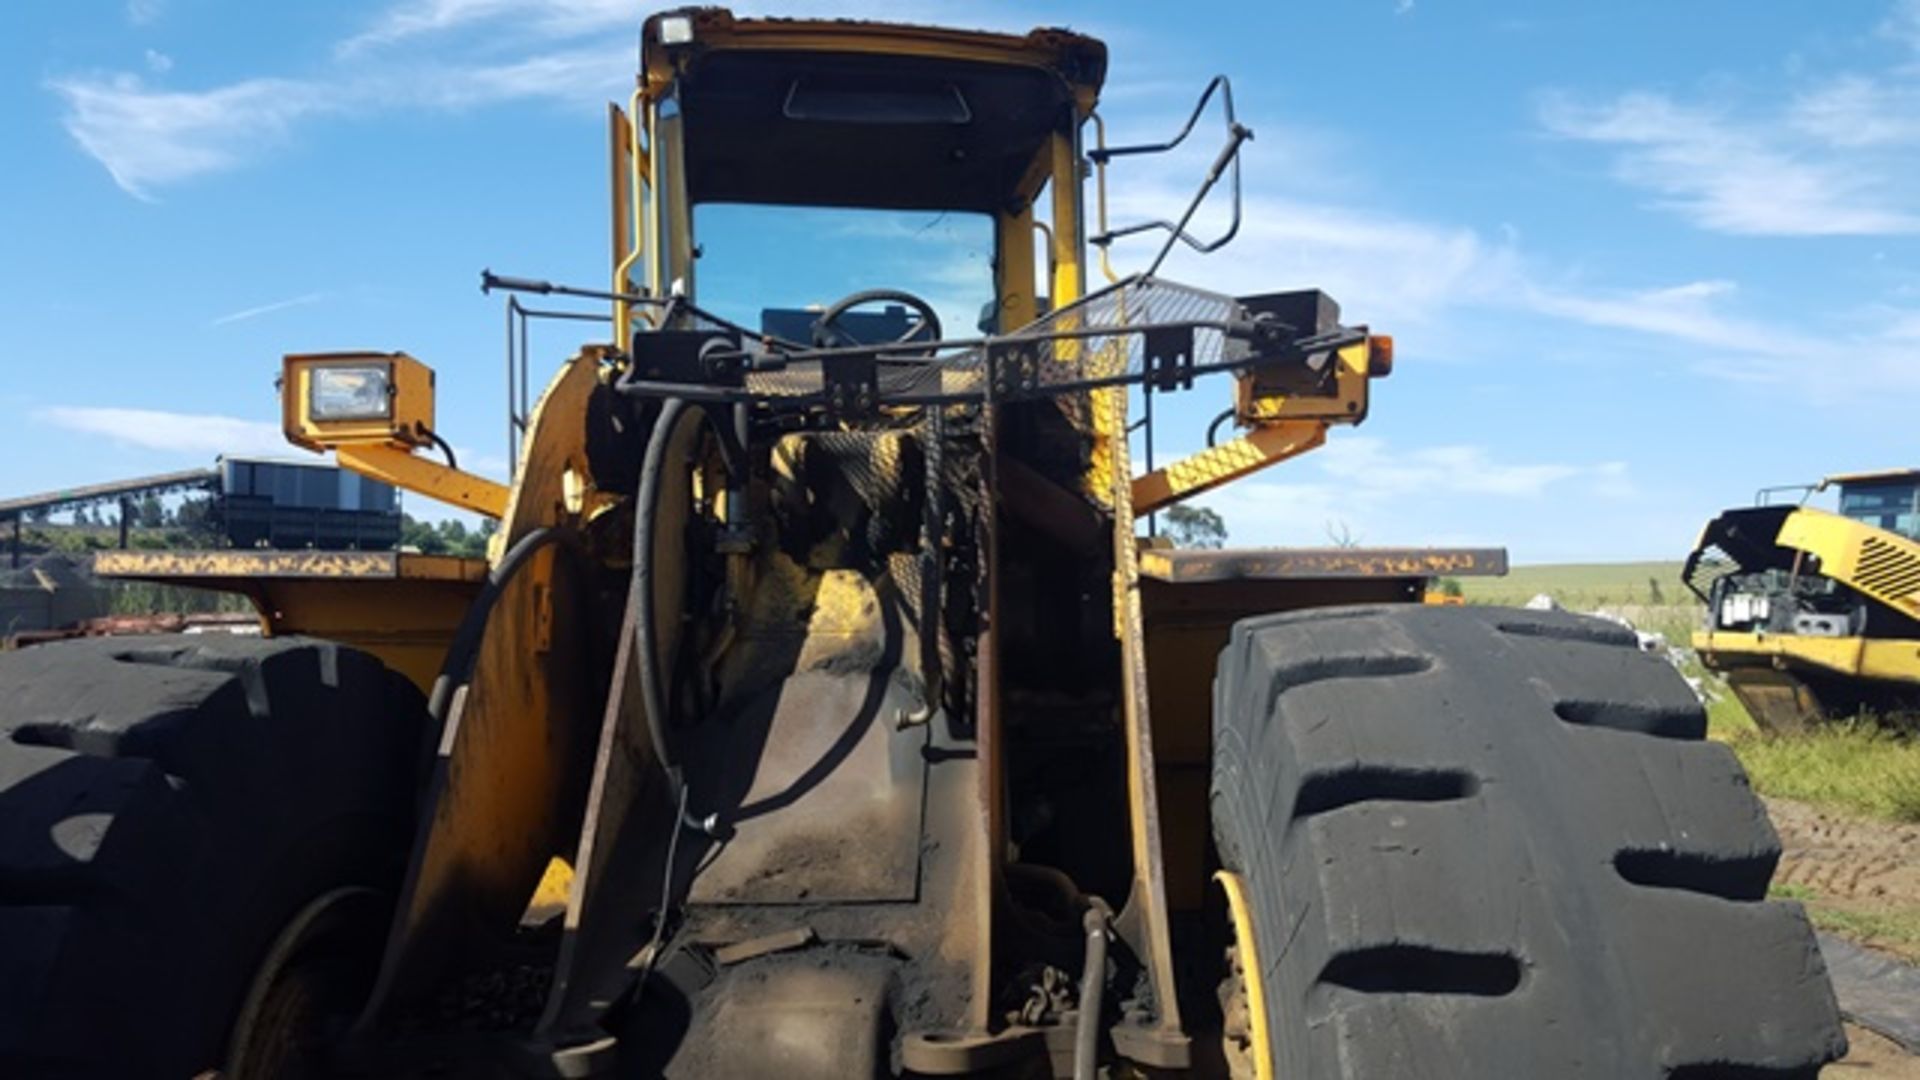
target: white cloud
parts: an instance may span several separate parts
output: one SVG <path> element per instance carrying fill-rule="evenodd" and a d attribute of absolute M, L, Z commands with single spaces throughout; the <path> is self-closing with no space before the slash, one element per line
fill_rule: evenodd
<path fill-rule="evenodd" d="M 147 200 L 155 187 L 235 167 L 267 146 L 280 142 L 296 120 L 339 107 L 325 87 L 284 79 L 254 79 L 203 92 L 175 92 L 149 88 L 137 75 L 120 74 L 111 76 L 57 80 L 49 84 L 68 104 L 64 124 L 76 142 L 107 169 L 117 184 L 129 193 Z"/>
<path fill-rule="evenodd" d="M 1780 357 L 1791 356 L 1815 347 L 1814 343 L 1797 335 L 1784 334 L 1777 328 L 1732 318 L 1715 309 L 1715 301 L 1733 295 L 1737 288 L 1731 281 L 1700 281 L 1680 286 L 1618 293 L 1578 293 L 1534 286 L 1527 294 L 1527 302 L 1538 312 L 1595 326 L 1632 330 L 1725 351 Z"/>
<path fill-rule="evenodd" d="M 626 25 L 638 31 L 645 9 L 627 0 L 406 0 L 383 11 L 367 29 L 341 42 L 337 51 L 346 55 L 423 36 L 449 32 L 473 25 L 511 18 L 517 27 L 552 36 L 579 34 Z"/>
<path fill-rule="evenodd" d="M 422 65 L 330 79 L 257 78 L 201 91 L 178 91 L 152 87 L 138 76 L 125 73 L 56 79 L 48 85 L 66 101 L 65 127 L 80 146 L 108 170 L 117 184 L 129 193 L 150 201 L 156 188 L 240 167 L 284 143 L 298 124 L 320 116 L 402 108 L 454 110 L 515 100 L 542 98 L 589 104 L 617 94 L 631 74 L 631 58 L 619 47 L 555 51 L 498 64 Z"/>
<path fill-rule="evenodd" d="M 316 292 L 230 312 L 210 320 L 208 326 L 221 326 L 248 320 L 268 314 L 296 307 L 312 304 L 324 299 L 326 294 Z"/>
<path fill-rule="evenodd" d="M 1808 328 L 1741 316 L 1725 311 L 1725 303 L 1737 294 L 1733 282 L 1703 281 L 1669 288 L 1620 292 L 1581 292 L 1529 284 L 1524 293 L 1525 304 L 1540 313 L 1597 327 L 1626 330 L 1690 347 L 1690 368 L 1697 373 L 1728 381 L 1798 385 L 1802 399 L 1821 404 L 1857 402 L 1864 396 L 1920 387 L 1920 336 L 1913 335 L 1915 314 L 1874 307 L 1845 314 L 1842 331 L 1821 335 Z M 1850 371 L 1849 379 L 1817 378 L 1822 372 Z"/>
<path fill-rule="evenodd" d="M 519 100 L 546 99 L 601 111 L 604 100 L 623 96 L 630 87 L 636 60 L 627 46 L 590 46 L 552 51 L 510 61 L 484 64 L 426 66 L 403 75 L 371 78 L 351 83 L 356 108 L 392 108 L 399 107 L 461 109 Z"/>
<path fill-rule="evenodd" d="M 1889 341 L 1910 343 L 1920 347 L 1920 310 L 1888 312 L 1883 327 L 1883 336 Z"/>
<path fill-rule="evenodd" d="M 555 39 L 626 30 L 625 44 L 631 62 L 641 23 L 654 8 L 627 0 L 402 0 L 378 14 L 367 28 L 341 42 L 335 51 L 344 57 L 429 36 L 446 35 L 489 24 L 510 23 L 515 32 Z M 895 0 L 819 0 L 807 6 L 807 18 L 860 18 L 902 22 L 953 22 L 959 10 L 975 17 L 981 5 Z M 755 10 L 759 5 L 748 3 L 728 5 L 737 17 L 772 15 L 794 17 L 790 11 Z"/>
<path fill-rule="evenodd" d="M 1429 319 L 1462 302 L 1493 302 L 1522 276 L 1518 255 L 1510 245 L 1486 239 L 1473 230 L 1274 193 L 1250 191 L 1245 194 L 1240 234 L 1222 254 L 1200 258 L 1177 246 L 1163 273 L 1208 281 L 1210 287 L 1239 294 L 1315 286 L 1338 298 L 1346 310 L 1380 323 Z M 1152 179 L 1134 181 L 1117 172 L 1110 220 L 1117 223 L 1166 218 L 1192 195 Z M 1114 265 L 1121 274 L 1145 268 L 1165 236 L 1160 233 L 1114 245 Z M 1217 234 L 1219 226 L 1203 224 L 1192 227 L 1205 240 Z M 1216 193 L 1216 201 L 1224 205 L 1225 190 Z"/>
<path fill-rule="evenodd" d="M 157 21 L 164 13 L 166 5 L 164 0 L 128 0 L 125 9 L 126 18 L 132 24 L 138 26 L 148 25 Z"/>
<path fill-rule="evenodd" d="M 1237 544 L 1317 545 L 1339 536 L 1361 544 L 1441 543 L 1496 544 L 1508 541 L 1493 522 L 1503 514 L 1494 504 L 1527 504 L 1549 499 L 1572 499 L 1584 506 L 1623 502 L 1637 495 L 1626 463 L 1515 462 L 1504 460 L 1483 446 L 1457 445 L 1399 448 L 1384 439 L 1342 432 L 1287 471 L 1292 480 L 1249 479 L 1197 499 L 1225 517 Z M 1517 519 L 1540 515 L 1537 510 L 1516 509 Z M 1462 520 L 1459 510 L 1471 506 L 1475 512 Z"/>
<path fill-rule="evenodd" d="M 1920 0 L 1896 0 L 1891 10 L 1878 29 L 1880 35 L 1900 43 L 1920 54 Z"/>
<path fill-rule="evenodd" d="M 1850 74 L 1827 82 L 1795 99 L 1788 117 L 1795 129 L 1828 145 L 1845 148 L 1885 147 L 1920 144 L 1920 84 Z"/>
<path fill-rule="evenodd" d="M 1480 496 L 1527 498 L 1540 496 L 1548 487 L 1579 478 L 1602 482 L 1609 491 L 1624 491 L 1626 465 L 1617 461 L 1585 466 L 1565 463 L 1514 463 L 1497 460 L 1486 448 L 1472 445 L 1448 445 L 1396 450 L 1383 438 L 1347 434 L 1329 442 L 1315 457 L 1321 470 L 1339 482 L 1339 488 L 1368 497 L 1395 497 L 1417 493 L 1438 496 Z"/>
<path fill-rule="evenodd" d="M 1668 286 L 1613 288 L 1564 279 L 1567 274 L 1522 251 L 1511 234 L 1496 241 L 1472 229 L 1258 191 L 1248 191 L 1241 234 L 1225 252 L 1201 259 L 1176 248 L 1165 274 L 1236 294 L 1318 286 L 1340 301 L 1346 317 L 1404 333 L 1416 326 L 1425 352 L 1447 351 L 1446 340 L 1461 311 L 1522 312 L 1596 328 L 1629 332 L 1647 341 L 1621 337 L 1607 343 L 1638 363 L 1659 363 L 1729 382 L 1806 382 L 1809 371 L 1852 369 L 1865 380 L 1814 380 L 1805 393 L 1815 402 L 1829 404 L 1857 399 L 1863 385 L 1920 387 L 1920 342 L 1898 333 L 1907 324 L 1876 311 L 1845 319 L 1836 333 L 1739 313 L 1740 290 L 1732 280 L 1703 280 Z M 1116 175 L 1112 220 L 1120 222 L 1165 216 L 1187 196 L 1152 179 L 1130 185 Z M 1143 268 L 1157 248 L 1137 241 L 1115 245 L 1115 265 L 1122 273 Z M 1671 348 L 1648 355 L 1647 342 Z"/>
<path fill-rule="evenodd" d="M 290 448 L 277 424 L 218 415 L 196 414 L 132 408 L 57 406 L 38 410 L 35 417 L 65 429 L 140 448 L 180 455 L 263 455 L 286 454 Z"/>
<path fill-rule="evenodd" d="M 144 58 L 148 70 L 156 74 L 164 74 L 172 69 L 174 63 L 171 57 L 154 49 L 145 49 Z"/>
<path fill-rule="evenodd" d="M 1656 193 L 1659 207 L 1677 212 L 1704 229 L 1735 234 L 1789 236 L 1905 234 L 1920 231 L 1920 216 L 1889 193 L 1906 190 L 1869 161 L 1837 154 L 1815 155 L 1796 143 L 1786 125 L 1771 127 L 1741 123 L 1722 111 L 1680 104 L 1660 93 L 1634 92 L 1600 104 L 1579 103 L 1563 95 L 1549 95 L 1540 107 L 1540 122 L 1553 135 L 1615 147 L 1613 173 L 1621 182 Z M 1820 105 L 1809 104 L 1801 123 L 1821 123 Z"/>

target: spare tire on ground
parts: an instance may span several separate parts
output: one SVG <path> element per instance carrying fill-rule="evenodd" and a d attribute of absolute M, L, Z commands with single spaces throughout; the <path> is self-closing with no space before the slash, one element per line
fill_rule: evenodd
<path fill-rule="evenodd" d="M 0 1076 L 182 1077 L 222 1065 L 234 1023 L 256 972 L 290 923 L 320 897 L 347 897 L 307 926 L 334 925 L 351 910 L 360 927 L 381 922 L 407 858 L 425 710 L 419 690 L 366 653 L 320 641 L 207 636 L 76 639 L 0 655 Z"/>
<path fill-rule="evenodd" d="M 1234 628 L 1215 679 L 1212 816 L 1220 859 L 1245 890 L 1276 1077 L 1385 1079 L 1514 1077 L 1673 1080 L 1812 1077 L 1847 1046 L 1814 935 L 1799 904 L 1766 899 L 1780 844 L 1738 763 L 1726 746 L 1705 741 L 1705 715 L 1668 663 L 1639 651 L 1632 632 L 1599 620 L 1550 611 L 1402 606 L 1323 610 L 1246 620 Z M 1230 984 L 1222 998 L 1244 1008 L 1245 987 Z"/>

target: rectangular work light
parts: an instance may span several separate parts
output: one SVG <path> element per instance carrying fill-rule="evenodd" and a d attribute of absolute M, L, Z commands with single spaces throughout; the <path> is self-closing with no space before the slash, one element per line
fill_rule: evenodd
<path fill-rule="evenodd" d="M 389 362 L 369 365 L 319 367 L 313 370 L 308 381 L 307 416 L 314 421 L 382 420 L 392 417 L 394 386 Z"/>
<path fill-rule="evenodd" d="M 405 450 L 428 443 L 434 420 L 433 372 L 405 353 L 336 353 L 286 356 L 281 384 L 284 428 L 291 443 L 315 450 L 352 446 L 382 445 Z"/>

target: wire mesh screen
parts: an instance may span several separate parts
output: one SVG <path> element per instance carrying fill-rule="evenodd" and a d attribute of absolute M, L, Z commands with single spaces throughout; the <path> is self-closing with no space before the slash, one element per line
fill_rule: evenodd
<path fill-rule="evenodd" d="M 1045 316 L 1009 336 L 1015 340 L 1053 337 L 1043 350 L 1036 380 L 1040 386 L 1057 385 L 1141 374 L 1147 361 L 1147 338 L 1137 329 L 1151 324 L 1226 322 L 1242 317 L 1242 308 L 1233 298 L 1186 285 L 1150 278 L 1126 281 L 1081 302 Z M 1191 365 L 1202 366 L 1238 360 L 1248 354 L 1248 345 L 1212 327 L 1201 326 L 1193 331 Z M 1068 337 L 1054 336 L 1112 329 L 1113 333 Z"/>
<path fill-rule="evenodd" d="M 1232 297 L 1157 279 L 1131 279 L 1041 318 L 1001 338 L 957 350 L 938 351 L 937 346 L 901 345 L 902 353 L 932 347 L 933 355 L 878 357 L 875 388 L 881 400 L 896 402 L 955 400 L 983 395 L 991 372 L 995 396 L 1140 376 L 1152 355 L 1151 327 L 1182 323 L 1171 340 L 1182 364 L 1199 367 L 1238 361 L 1250 355 L 1249 345 L 1214 326 L 1244 318 L 1244 311 Z M 828 358 L 798 358 L 775 370 L 751 370 L 746 376 L 746 390 L 759 397 L 802 397 L 823 392 Z"/>

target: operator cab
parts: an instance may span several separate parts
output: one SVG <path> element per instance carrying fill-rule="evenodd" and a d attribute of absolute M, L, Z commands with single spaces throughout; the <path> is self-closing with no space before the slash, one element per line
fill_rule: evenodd
<path fill-rule="evenodd" d="M 1911 539 L 1920 540 L 1920 470 L 1911 469 L 1830 477 L 1825 483 L 1839 486 L 1838 512 L 1843 516 L 1870 526 Z"/>
<path fill-rule="evenodd" d="M 1070 262 L 1078 293 L 1080 220 L 1077 140 L 1106 70 L 1106 48 L 1097 40 L 1057 29 L 1017 36 L 898 25 L 741 20 L 711 7 L 658 14 L 646 23 L 641 93 L 649 112 L 636 197 L 643 188 L 656 232 L 615 246 L 622 252 L 645 248 L 627 267 L 650 297 L 681 297 L 741 327 L 806 348 L 940 341 L 948 330 L 969 331 L 985 305 L 996 308 L 995 329 L 1005 333 L 1034 319 L 1036 228 L 1051 241 L 1050 269 Z M 1051 220 L 1036 219 L 1033 206 L 1050 187 L 1054 195 Z M 616 275 L 616 292 L 632 291 L 625 271 Z M 782 313 L 808 309 L 816 315 L 804 321 Z"/>

